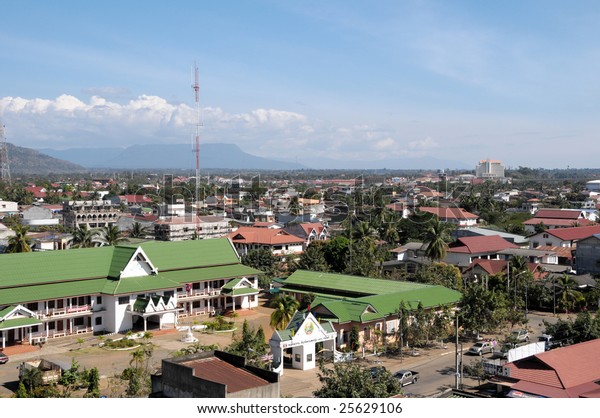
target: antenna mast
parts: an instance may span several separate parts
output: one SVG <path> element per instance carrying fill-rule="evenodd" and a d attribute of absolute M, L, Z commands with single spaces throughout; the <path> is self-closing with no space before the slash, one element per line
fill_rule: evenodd
<path fill-rule="evenodd" d="M 5 135 L 5 128 L 4 124 L 0 121 L 0 180 L 6 183 L 10 186 L 11 182 L 10 169 L 8 157 L 8 149 L 6 140 Z"/>
<path fill-rule="evenodd" d="M 199 193 L 200 171 L 199 149 L 201 120 L 200 119 L 199 84 L 199 74 L 196 62 L 194 62 L 194 82 L 193 87 L 195 95 L 196 114 L 195 133 L 195 160 L 196 166 L 195 199 L 196 232 L 197 238 L 200 230 L 199 209 Z"/>

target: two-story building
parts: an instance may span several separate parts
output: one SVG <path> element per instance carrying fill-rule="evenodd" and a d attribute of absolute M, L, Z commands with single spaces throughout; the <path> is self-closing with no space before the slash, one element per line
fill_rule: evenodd
<path fill-rule="evenodd" d="M 229 236 L 239 254 L 242 256 L 248 254 L 249 250 L 267 248 L 273 255 L 285 258 L 290 257 L 294 258 L 300 255 L 303 251 L 304 239 L 291 234 L 282 229 L 278 229 L 242 226 L 230 233 Z"/>
<path fill-rule="evenodd" d="M 109 200 L 88 200 L 84 201 L 67 201 L 63 202 L 63 221 L 66 228 L 76 229 L 82 225 L 87 225 L 88 229 L 99 228 L 110 226 L 114 226 L 122 213 L 120 205 L 115 205 Z"/>
<path fill-rule="evenodd" d="M 430 213 L 438 217 L 440 221 L 450 223 L 460 228 L 465 228 L 472 227 L 477 225 L 478 216 L 469 212 L 462 208 L 456 207 L 420 207 L 419 211 Z"/>
<path fill-rule="evenodd" d="M 258 270 L 240 264 L 237 253 L 227 238 L 172 242 L 151 241 L 136 245 L 125 245 L 58 251 L 6 254 L 2 255 L 2 268 L 0 272 L 0 347 L 20 343 L 34 343 L 52 338 L 84 333 L 107 333 L 122 332 L 133 329 L 166 328 L 175 327 L 183 317 L 206 315 L 220 311 L 251 308 L 258 306 Z"/>

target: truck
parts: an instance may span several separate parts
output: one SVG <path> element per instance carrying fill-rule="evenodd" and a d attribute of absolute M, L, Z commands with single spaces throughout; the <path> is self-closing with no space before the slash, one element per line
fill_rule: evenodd
<path fill-rule="evenodd" d="M 399 381 L 401 387 L 411 384 L 417 383 L 417 382 L 419 378 L 419 372 L 414 371 L 410 370 L 400 370 L 393 374 L 393 376 Z"/>
<path fill-rule="evenodd" d="M 42 384 L 47 385 L 57 383 L 61 377 L 64 369 L 64 365 L 58 364 L 55 362 L 44 359 L 35 359 L 37 360 L 24 361 L 19 366 L 19 377 L 20 379 L 26 374 L 28 369 L 39 369 Z"/>

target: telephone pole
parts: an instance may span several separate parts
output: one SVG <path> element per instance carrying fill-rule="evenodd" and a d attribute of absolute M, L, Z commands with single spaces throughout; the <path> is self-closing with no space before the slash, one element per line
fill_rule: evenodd
<path fill-rule="evenodd" d="M 11 181 L 10 168 L 8 157 L 8 148 L 5 136 L 5 126 L 0 119 L 0 180 L 6 184 L 11 185 Z"/>

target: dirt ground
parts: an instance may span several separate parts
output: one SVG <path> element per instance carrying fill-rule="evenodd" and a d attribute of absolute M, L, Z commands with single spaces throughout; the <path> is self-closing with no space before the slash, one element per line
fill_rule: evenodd
<path fill-rule="evenodd" d="M 43 358 L 69 364 L 74 360 L 78 362 L 81 368 L 89 368 L 97 367 L 100 373 L 100 386 L 101 394 L 110 397 L 118 396 L 122 388 L 120 382 L 115 376 L 130 366 L 132 350 L 117 351 L 104 349 L 98 345 L 104 340 L 98 337 L 89 335 L 83 337 L 79 335 L 49 341 L 40 348 L 28 346 L 18 347 L 8 347 L 4 350 L 10 357 L 9 362 L 0 366 L 0 397 L 11 397 L 18 386 L 18 366 L 22 361 Z M 236 325 L 236 329 L 232 332 L 213 333 L 193 332 L 199 344 L 208 345 L 215 344 L 221 348 L 228 346 L 241 332 L 243 321 L 247 320 L 251 328 L 257 329 L 261 325 L 268 340 L 274 330 L 269 325 L 271 309 L 267 307 L 268 300 L 262 297 L 257 308 L 237 311 L 238 316 L 232 319 Z M 152 335 L 151 341 L 154 345 L 154 351 L 149 366 L 152 371 L 160 368 L 162 359 L 172 357 L 175 352 L 193 344 L 184 342 L 182 338 L 187 332 L 172 329 L 156 331 L 151 331 Z M 194 325 L 211 319 L 207 316 L 202 316 L 195 318 L 189 318 L 180 325 Z M 115 340 L 119 335 L 110 336 Z"/>

